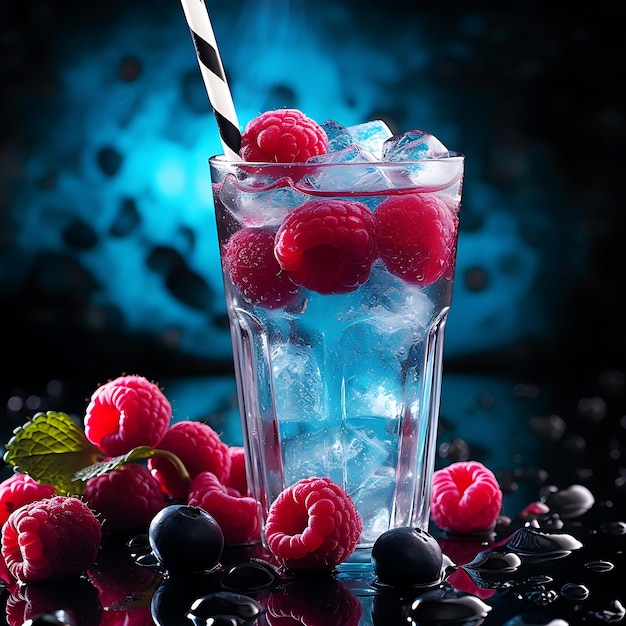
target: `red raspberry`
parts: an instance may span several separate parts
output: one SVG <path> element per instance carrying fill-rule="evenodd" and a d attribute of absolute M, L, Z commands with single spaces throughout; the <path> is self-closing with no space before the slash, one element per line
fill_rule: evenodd
<path fill-rule="evenodd" d="M 376 207 L 374 213 L 378 226 L 378 245 L 380 255 L 390 272 L 410 283 L 426 286 L 432 284 L 441 277 L 453 262 L 458 220 L 444 202 L 432 194 L 409 194 L 389 197 Z"/>
<path fill-rule="evenodd" d="M 25 474 L 21 474 L 17 473 L 0 483 L 0 528 L 4 524 L 12 512 L 23 505 L 56 495 L 56 490 L 53 486 L 37 482 L 31 477 Z"/>
<path fill-rule="evenodd" d="M 172 412 L 170 403 L 158 386 L 141 376 L 130 375 L 117 378 L 99 387 L 92 395 L 84 420 L 86 437 L 105 454 L 111 456 L 123 455 L 137 446 L 156 446 L 164 435 L 170 422 Z"/>
<path fill-rule="evenodd" d="M 102 531 L 100 523 L 88 506 L 76 497 L 55 496 L 22 506 L 12 513 L 2 529 L 2 554 L 11 575 L 23 582 L 32 582 L 52 578 L 61 578 L 79 575 L 94 563 L 100 546 Z"/>
<path fill-rule="evenodd" d="M 258 502 L 253 498 L 240 495 L 238 491 L 228 488 L 221 484 L 215 475 L 210 472 L 202 472 L 191 482 L 187 503 L 205 510 L 217 521 L 223 532 L 225 544 L 240 544 L 259 539 L 260 535 L 260 518 Z"/>
<path fill-rule="evenodd" d="M 377 255 L 376 244 L 376 224 L 373 215 L 367 207 L 357 202 L 319 199 L 310 201 L 293 210 L 284 221 L 276 236 L 275 255 L 282 268 L 290 272 L 292 281 L 321 294 L 338 294 L 353 291 L 369 277 L 371 267 Z"/>
<path fill-rule="evenodd" d="M 283 163 L 304 162 L 311 157 L 326 153 L 328 141 L 325 131 L 313 120 L 305 116 L 301 111 L 294 109 L 282 109 L 263 113 L 248 123 L 242 135 L 240 154 L 244 161 L 253 162 L 272 162 Z"/>
<path fill-rule="evenodd" d="M 186 468 L 191 480 L 203 471 L 209 471 L 216 475 L 219 481 L 223 482 L 230 472 L 230 458 L 227 445 L 220 440 L 218 434 L 206 423 L 189 420 L 185 420 L 176 423 L 170 427 L 159 444 L 158 448 L 172 453 L 178 457 Z M 159 480 L 162 490 L 176 499 L 183 499 L 187 497 L 189 485 L 185 483 L 172 463 L 167 459 L 160 457 L 154 457 L 148 460 L 148 466 L 154 476 Z"/>
<path fill-rule="evenodd" d="M 271 505 L 265 527 L 265 534 L 268 546 L 272 552 L 289 569 L 331 569 L 349 557 L 356 547 L 362 530 L 362 522 L 352 500 L 342 488 L 327 478 L 315 477 L 301 480 L 284 490 Z"/>
<path fill-rule="evenodd" d="M 270 309 L 274 309 L 282 307 L 294 300 L 300 292 L 300 288 L 289 279 L 289 273 L 283 270 L 274 256 L 274 246 L 275 232 L 268 229 L 243 228 L 234 234 L 225 245 L 222 256 L 225 269 L 232 283 L 248 302 Z"/>
<path fill-rule="evenodd" d="M 0 551 L 0 581 L 4 581 L 5 584 L 9 586 L 13 584 L 15 580 L 9 571 L 6 564 Z"/>
<path fill-rule="evenodd" d="M 224 485 L 229 488 L 235 489 L 242 495 L 248 495 L 248 489 L 246 469 L 245 451 L 243 447 L 231 446 L 228 450 L 231 462 L 229 475 L 224 479 Z"/>
<path fill-rule="evenodd" d="M 137 463 L 128 463 L 117 469 L 87 481 L 83 496 L 84 500 L 94 512 L 99 515 L 104 531 L 114 531 L 147 528 L 154 515 L 164 506 L 164 497 L 159 481 L 144 467 Z"/>
<path fill-rule="evenodd" d="M 476 461 L 456 462 L 434 473 L 432 485 L 431 516 L 439 528 L 463 534 L 493 530 L 502 505 L 502 492 L 495 476 L 488 468 Z"/>

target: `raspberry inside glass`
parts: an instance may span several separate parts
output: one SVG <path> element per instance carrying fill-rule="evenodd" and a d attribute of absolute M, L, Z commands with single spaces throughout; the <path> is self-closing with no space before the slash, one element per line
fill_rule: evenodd
<path fill-rule="evenodd" d="M 438 280 L 452 263 L 456 239 L 457 219 L 443 201 L 432 194 L 410 194 L 386 198 L 374 211 L 378 228 L 378 243 L 380 255 L 389 271 L 409 283 L 427 286 Z"/>
<path fill-rule="evenodd" d="M 373 215 L 367 207 L 359 202 L 339 200 L 312 200 L 293 210 L 287 217 L 276 235 L 275 254 L 281 267 L 289 272 L 293 282 L 324 295 L 345 293 L 355 290 L 368 279 L 372 265 L 377 256 L 376 237 L 376 225 Z"/>
<path fill-rule="evenodd" d="M 243 228 L 235 233 L 227 242 L 222 255 L 225 269 L 232 283 L 247 301 L 258 306 L 269 309 L 275 309 L 285 306 L 291 302 L 298 296 L 300 289 L 295 283 L 291 281 L 289 273 L 283 270 L 278 263 L 274 255 L 274 244 L 275 232 L 266 228 Z"/>

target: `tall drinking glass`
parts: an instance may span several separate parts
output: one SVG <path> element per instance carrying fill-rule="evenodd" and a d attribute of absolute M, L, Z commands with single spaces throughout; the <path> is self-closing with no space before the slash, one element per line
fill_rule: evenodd
<path fill-rule="evenodd" d="M 210 159 L 217 224 L 250 491 L 260 503 L 263 517 L 281 491 L 304 477 L 325 476 L 342 486 L 353 500 L 364 524 L 359 547 L 369 548 L 383 531 L 400 526 L 428 527 L 431 478 L 434 470 L 441 382 L 444 329 L 452 295 L 464 157 L 454 153 L 449 157 L 408 162 L 293 164 L 229 162 L 220 156 Z"/>

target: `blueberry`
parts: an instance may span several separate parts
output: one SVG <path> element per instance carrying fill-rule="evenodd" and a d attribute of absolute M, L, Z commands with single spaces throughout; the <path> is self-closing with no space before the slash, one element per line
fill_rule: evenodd
<path fill-rule="evenodd" d="M 221 528 L 214 518 L 201 508 L 187 505 L 170 505 L 161 510 L 152 520 L 149 527 L 149 541 L 153 552 L 164 568 L 169 572 L 197 572 L 211 570 L 218 565 L 224 546 L 224 538 Z"/>
<path fill-rule="evenodd" d="M 443 557 L 441 549 L 435 538 L 425 531 L 418 528 L 402 527 L 389 530 L 381 535 L 374 544 L 371 555 L 373 567 L 379 584 L 396 587 L 406 587 L 436 585 L 441 581 L 443 570 Z"/>

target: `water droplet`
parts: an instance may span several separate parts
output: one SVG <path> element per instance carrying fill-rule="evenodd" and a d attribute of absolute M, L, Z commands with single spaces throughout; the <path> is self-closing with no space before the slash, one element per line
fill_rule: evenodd
<path fill-rule="evenodd" d="M 457 623 L 467 624 L 482 623 L 482 618 L 486 617 L 491 607 L 475 596 L 455 589 L 437 589 L 420 595 L 412 604 L 410 611 L 407 617 L 407 621 L 414 624 Z"/>
<path fill-rule="evenodd" d="M 531 601 L 542 606 L 546 606 L 554 602 L 558 598 L 558 594 L 553 590 L 538 590 L 526 593 L 526 598 Z"/>
<path fill-rule="evenodd" d="M 537 560 L 544 560 L 560 558 L 568 555 L 571 551 L 576 550 L 582 547 L 582 543 L 570 535 L 557 533 L 547 533 L 541 532 L 527 525 L 513 534 L 506 543 L 506 546 L 517 553 L 527 557 L 531 557 Z"/>
<path fill-rule="evenodd" d="M 552 512 L 558 513 L 561 518 L 568 519 L 577 517 L 588 511 L 595 503 L 595 499 L 591 492 L 585 487 L 581 485 L 573 485 L 565 489 L 550 493 L 543 500 Z"/>
<path fill-rule="evenodd" d="M 566 583 L 561 589 L 561 595 L 566 599 L 578 602 L 588 599 L 590 593 L 589 589 L 585 586 L 581 584 L 571 583 Z"/>
<path fill-rule="evenodd" d="M 547 575 L 537 575 L 529 578 L 527 582 L 533 586 L 547 585 L 553 582 L 553 578 Z"/>
<path fill-rule="evenodd" d="M 252 560 L 248 562 L 236 563 L 222 576 L 221 583 L 225 589 L 247 593 L 257 592 L 269 589 L 274 585 L 279 578 L 279 573 L 270 564 L 260 561 Z"/>
<path fill-rule="evenodd" d="M 586 567 L 592 571 L 601 573 L 605 573 L 610 571 L 614 569 L 614 564 L 608 561 L 602 560 L 596 560 L 585 563 L 585 567 Z"/>
<path fill-rule="evenodd" d="M 516 571 L 521 564 L 520 558 L 515 554 L 511 552 L 506 552 L 495 550 L 488 550 L 479 553 L 471 562 L 462 567 L 481 572 L 487 572 L 510 573 Z"/>
<path fill-rule="evenodd" d="M 263 607 L 253 599 L 244 595 L 227 592 L 217 592 L 199 598 L 193 602 L 187 616 L 195 626 L 204 626 L 215 622 L 214 618 L 239 618 L 247 623 L 251 623 L 264 611 Z M 230 620 L 234 625 L 240 620 Z"/>

